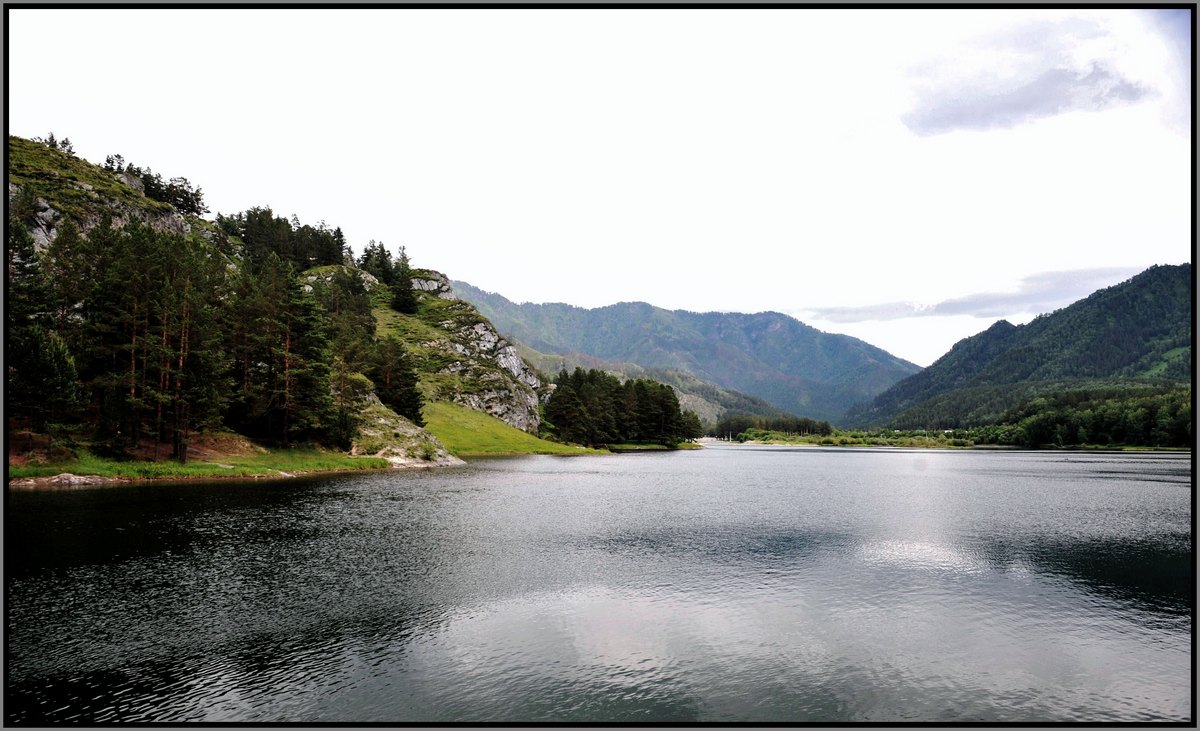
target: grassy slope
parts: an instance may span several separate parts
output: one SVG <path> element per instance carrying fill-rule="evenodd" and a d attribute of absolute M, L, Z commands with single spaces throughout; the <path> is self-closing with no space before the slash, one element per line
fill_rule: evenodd
<path fill-rule="evenodd" d="M 427 423 L 426 428 L 436 436 L 455 456 L 462 457 L 492 455 L 544 454 L 601 454 L 605 452 L 543 440 L 513 427 L 494 417 L 459 405 L 446 402 L 434 402 L 425 404 L 423 415 Z"/>
<path fill-rule="evenodd" d="M 467 329 L 484 320 L 469 303 L 441 299 L 421 293 L 419 297 L 419 311 L 415 316 L 397 313 L 377 298 L 373 310 L 376 321 L 376 335 L 381 336 L 388 334 L 396 335 L 403 341 L 412 358 L 420 380 L 419 388 L 427 402 L 451 400 L 458 394 L 468 394 L 502 385 L 506 379 L 498 366 L 475 359 L 468 359 L 468 366 L 459 372 L 448 372 L 449 368 L 463 362 L 463 357 L 448 345 L 459 338 L 458 330 Z"/>
<path fill-rule="evenodd" d="M 7 179 L 49 200 L 63 212 L 78 219 L 85 217 L 86 212 L 104 209 L 106 201 L 113 201 L 153 213 L 168 213 L 174 210 L 170 205 L 149 198 L 119 181 L 116 175 L 86 161 L 68 154 L 22 138 L 9 136 L 10 165 Z"/>

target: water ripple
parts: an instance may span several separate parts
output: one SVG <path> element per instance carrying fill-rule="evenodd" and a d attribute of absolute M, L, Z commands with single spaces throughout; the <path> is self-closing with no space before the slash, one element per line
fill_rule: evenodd
<path fill-rule="evenodd" d="M 1193 581 L 1189 481 L 1188 460 L 1115 456 L 786 450 L 706 450 L 701 453 L 610 458 L 495 460 L 455 472 L 345 476 L 283 484 L 140 486 L 126 490 L 9 493 L 10 539 L 27 550 L 7 583 L 8 696 L 4 714 L 10 724 L 232 722 L 932 722 L 1179 721 L 1189 719 Z"/>

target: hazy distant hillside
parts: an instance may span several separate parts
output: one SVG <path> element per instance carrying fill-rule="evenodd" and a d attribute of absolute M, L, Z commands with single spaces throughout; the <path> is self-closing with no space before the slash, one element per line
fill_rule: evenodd
<path fill-rule="evenodd" d="M 689 373 L 673 369 L 647 368 L 631 363 L 611 361 L 577 353 L 545 354 L 517 342 L 517 348 L 522 358 L 551 379 L 561 370 L 571 371 L 576 368 L 604 370 L 626 379 L 648 378 L 675 387 L 681 408 L 695 412 L 705 425 L 714 425 L 723 417 L 734 414 L 772 417 L 785 416 L 786 412 L 757 397 L 724 388 L 700 379 Z"/>
<path fill-rule="evenodd" d="M 722 387 L 756 396 L 789 413 L 837 422 L 851 404 L 870 399 L 901 379 L 918 371 L 918 367 L 854 337 L 825 333 L 780 313 L 698 313 L 666 310 L 644 303 L 623 303 L 590 310 L 563 304 L 516 304 L 497 294 L 487 293 L 464 282 L 452 282 L 456 294 L 474 304 L 502 332 L 545 354 L 579 353 L 606 360 L 632 363 L 643 367 L 679 370 Z"/>
<path fill-rule="evenodd" d="M 1091 381 L 1115 382 L 1156 380 L 1171 382 L 1190 381 L 1192 374 L 1191 332 L 1192 273 L 1191 264 L 1152 267 L 1120 285 L 1103 289 L 1067 307 L 1017 327 L 1003 320 L 981 333 L 961 341 L 930 367 L 896 384 L 868 404 L 851 411 L 849 419 L 852 423 L 951 427 L 987 422 L 1029 395 L 1077 388 Z"/>

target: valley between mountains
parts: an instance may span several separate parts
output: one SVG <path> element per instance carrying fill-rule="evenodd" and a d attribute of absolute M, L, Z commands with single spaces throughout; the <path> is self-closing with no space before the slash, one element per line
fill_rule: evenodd
<path fill-rule="evenodd" d="M 101 166 L 76 157 L 68 143 L 9 137 L 6 329 L 10 344 L 6 398 L 9 477 L 41 480 L 62 472 L 112 478 L 250 476 L 323 470 L 450 465 L 486 454 L 571 454 L 611 448 L 679 448 L 706 434 L 745 440 L 857 445 L 965 446 L 1189 448 L 1192 442 L 1192 266 L 1162 264 L 1022 326 L 996 321 L 923 369 L 858 338 L 818 330 L 782 313 L 689 312 L 629 301 L 589 310 L 562 303 L 518 303 L 411 263 L 407 252 L 374 241 L 353 247 L 338 227 L 283 217 L 265 206 L 209 217 L 201 190 L 182 177 L 168 178 L 113 155 Z"/>

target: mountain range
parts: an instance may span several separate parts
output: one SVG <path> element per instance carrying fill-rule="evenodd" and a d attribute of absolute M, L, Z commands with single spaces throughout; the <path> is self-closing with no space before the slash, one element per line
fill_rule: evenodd
<path fill-rule="evenodd" d="M 756 399 L 789 413 L 827 420 L 842 426 L 911 428 L 950 428 L 991 423 L 1029 398 L 1091 388 L 1138 387 L 1165 388 L 1192 380 L 1192 267 L 1183 264 L 1154 266 L 1123 283 L 1097 291 L 1083 300 L 1019 326 L 1002 319 L 977 335 L 961 340 L 931 366 L 923 370 L 874 346 L 849 336 L 825 333 L 780 313 L 699 313 L 667 310 L 639 302 L 589 309 L 559 303 L 519 304 L 461 281 L 451 282 L 456 293 L 476 306 L 499 330 L 518 342 L 525 358 L 546 372 L 560 366 L 604 367 L 631 376 L 652 375 L 682 391 L 701 385 L 724 392 L 726 404 L 705 412 L 701 401 L 696 410 L 709 421 L 727 413 L 758 413 Z M 728 405 L 731 395 L 744 399 L 739 406 Z"/>
<path fill-rule="evenodd" d="M 925 370 L 859 339 L 820 331 L 781 313 L 689 312 L 632 301 L 589 310 L 564 304 L 516 304 L 501 296 L 426 270 L 411 270 L 412 286 L 419 294 L 417 312 L 402 312 L 386 302 L 391 290 L 376 280 L 355 313 L 332 300 L 310 318 L 316 345 L 310 360 L 325 370 L 362 358 L 346 344 L 352 340 L 370 351 L 392 334 L 405 344 L 426 402 L 449 402 L 492 415 L 531 434 L 538 430 L 540 407 L 550 391 L 530 366 L 549 376 L 561 369 L 598 368 L 630 378 L 650 378 L 675 387 L 682 405 L 710 424 L 732 414 L 805 416 L 847 427 L 950 428 L 1018 421 L 1056 399 L 1072 401 L 1172 392 L 1170 417 L 1190 421 L 1190 384 L 1193 377 L 1193 273 L 1191 264 L 1152 267 L 1129 280 L 1019 326 L 1003 320 L 957 344 Z M 163 189 L 161 177 L 131 165 L 98 167 L 44 142 L 9 137 L 9 280 L 5 290 L 9 327 L 24 326 L 45 358 L 57 358 L 70 389 L 35 388 L 45 368 L 32 362 L 10 372 L 6 403 L 13 404 L 13 372 L 26 376 L 28 420 L 48 419 L 45 394 L 82 392 L 92 402 L 61 407 L 99 415 L 102 397 L 135 370 L 104 371 L 120 360 L 95 358 L 95 333 L 105 334 L 108 350 L 119 354 L 173 342 L 165 294 L 154 300 L 158 320 L 147 320 L 142 301 L 126 307 L 128 272 L 141 272 L 149 292 L 178 293 L 166 276 L 151 275 L 142 247 L 192 275 L 211 263 L 208 290 L 184 289 L 220 315 L 204 321 L 206 336 L 237 358 L 246 344 L 229 341 L 236 296 L 249 301 L 255 287 L 238 288 L 238 278 L 262 276 L 256 261 L 276 261 L 300 274 L 292 285 L 315 295 L 358 278 L 370 279 L 365 256 L 355 264 L 338 243 L 341 230 L 298 225 L 261 208 L 211 221 L 200 218 L 201 193 L 180 177 Z M 243 401 L 252 395 L 246 369 L 234 374 L 221 360 L 194 360 L 193 384 L 215 384 L 196 404 L 212 406 L 211 422 L 237 426 L 249 418 L 224 403 L 219 385 L 240 376 Z M 71 311 L 60 304 L 89 297 L 109 305 L 79 311 L 127 318 L 121 326 L 54 314 Z M 124 389 L 134 428 L 149 423 L 148 401 Z M 152 371 L 161 360 L 144 357 L 138 388 L 148 389 L 168 376 Z M 193 209 L 148 196 L 193 193 Z M 330 396 L 318 377 L 306 392 L 317 406 Z M 337 360 L 321 343 L 335 334 L 333 345 L 348 348 Z M 264 363 L 275 351 L 264 345 L 263 355 L 245 359 L 244 365 Z M 264 299 L 267 310 L 305 297 Z M 119 267 L 87 252 L 124 256 Z M 1140 406 L 1127 399 L 1120 410 L 1137 415 Z M 143 335 L 151 324 L 161 330 L 158 342 Z M 316 425 L 298 436 L 319 435 L 329 424 Z M 182 240 L 197 262 L 182 263 Z M 97 274 L 112 277 L 113 285 L 95 285 Z M 1122 435 L 1110 430 L 1110 443 L 1124 443 Z M 317 423 L 328 415 L 314 407 Z"/>
<path fill-rule="evenodd" d="M 465 282 L 451 281 L 456 295 L 470 302 L 506 336 L 544 354 L 572 354 L 635 364 L 644 368 L 676 370 L 716 386 L 757 397 L 787 413 L 839 423 L 851 406 L 868 400 L 921 368 L 854 337 L 823 332 L 779 312 L 762 312 L 753 314 L 667 310 L 642 302 L 627 302 L 590 310 L 565 304 L 515 304 L 501 295 L 481 290 Z"/>
<path fill-rule="evenodd" d="M 928 368 L 901 381 L 847 415 L 847 422 L 860 425 L 888 425 L 903 428 L 970 426 L 994 421 L 1004 412 L 1030 396 L 1118 383 L 1165 384 L 1188 382 L 1192 379 L 1192 268 L 1190 264 L 1154 266 L 1120 284 L 1100 290 L 1060 310 L 1044 314 L 1021 326 L 1001 320 L 977 335 L 961 340 Z"/>

